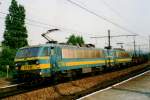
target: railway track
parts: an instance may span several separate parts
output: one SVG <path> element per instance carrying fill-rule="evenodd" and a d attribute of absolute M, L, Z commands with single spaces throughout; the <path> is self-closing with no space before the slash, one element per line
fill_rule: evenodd
<path fill-rule="evenodd" d="M 0 88 L 3 87 L 5 87 L 15 84 L 14 82 L 17 80 L 13 79 L 10 79 L 2 78 L 4 79 L 0 79 Z"/>
<path fill-rule="evenodd" d="M 8 97 L 9 96 L 15 94 L 22 93 L 19 91 L 22 91 L 17 88 L 22 85 L 24 84 L 22 83 L 18 84 L 14 84 L 6 86 L 0 87 L 0 98 Z"/>
<path fill-rule="evenodd" d="M 0 81 L 0 85 L 3 84 L 9 84 L 11 82 L 8 82 Z"/>
<path fill-rule="evenodd" d="M 88 80 L 84 82 L 81 84 L 81 82 L 79 83 L 73 82 L 73 86 L 79 87 L 82 88 L 82 91 L 80 91 L 76 93 L 69 93 L 71 94 L 67 93 L 69 94 L 65 93 L 64 95 L 64 91 L 60 92 L 62 93 L 61 95 L 63 94 L 62 98 L 60 96 L 61 100 L 63 97 L 64 100 L 68 99 L 66 100 L 71 100 L 75 99 L 75 100 L 86 95 L 102 89 L 106 89 L 105 88 L 110 86 L 121 82 L 128 79 L 140 74 L 150 70 L 150 66 L 147 66 L 147 68 L 144 68 L 131 71 L 129 73 L 123 74 L 117 77 L 112 77 L 111 79 L 101 80 L 99 76 L 94 77 L 96 78 L 90 79 Z M 93 85 L 89 86 L 86 86 L 86 83 L 90 84 L 90 82 L 89 80 L 93 81 L 92 83 L 91 81 L 91 85 L 93 82 Z M 97 82 L 93 80 L 99 79 L 98 78 L 100 79 L 97 81 Z M 107 75 L 104 75 L 104 77 L 107 77 Z"/>
<path fill-rule="evenodd" d="M 86 77 L 72 81 L 64 82 L 66 83 L 52 84 L 48 85 L 43 87 L 44 86 L 33 88 L 27 88 L 29 89 L 21 88 L 17 88 L 20 86 L 19 84 L 12 88 L 15 88 L 13 89 L 10 88 L 10 91 L 9 91 L 0 92 L 0 98 L 6 99 L 22 99 L 24 100 L 28 98 L 33 99 L 40 99 L 38 98 L 47 99 L 76 99 L 86 95 L 93 92 L 107 87 L 114 84 L 122 81 L 139 74 L 144 72 L 150 69 L 150 61 L 149 63 L 123 69 L 114 72 L 104 73 L 94 76 Z M 1 91 L 1 87 L 0 90 Z"/>

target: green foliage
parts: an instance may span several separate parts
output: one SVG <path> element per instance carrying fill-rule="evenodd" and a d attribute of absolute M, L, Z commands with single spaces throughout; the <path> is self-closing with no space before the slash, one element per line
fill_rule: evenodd
<path fill-rule="evenodd" d="M 4 37 L 4 41 L 1 43 L 4 45 L 14 49 L 17 49 L 24 46 L 28 45 L 27 38 L 28 37 L 27 32 L 25 25 L 25 10 L 23 6 L 17 4 L 16 0 L 12 0 L 11 4 L 9 8 L 9 14 L 7 14 L 5 22 L 6 28 L 5 27 Z"/>
<path fill-rule="evenodd" d="M 7 77 L 7 70 L 3 71 L 0 71 L 0 78 L 2 78 Z M 12 78 L 15 73 L 15 72 L 10 69 L 8 72 L 8 77 L 8 78 Z"/>
<path fill-rule="evenodd" d="M 7 14 L 5 21 L 5 27 L 4 36 L 3 34 L 4 39 L 2 43 L 3 48 L 2 52 L 0 56 L 0 68 L 1 72 L 3 69 L 5 72 L 6 68 L 6 65 L 9 65 L 11 70 L 15 69 L 14 68 L 14 59 L 16 52 L 17 49 L 24 46 L 28 45 L 27 39 L 28 35 L 27 34 L 27 30 L 25 26 L 25 10 L 23 6 L 18 4 L 16 0 L 12 0 L 11 4 L 9 8 L 9 14 Z"/>
<path fill-rule="evenodd" d="M 71 35 L 68 40 L 67 42 L 68 44 L 77 45 L 77 44 L 81 46 L 84 44 L 84 41 L 82 36 L 79 36 Z"/>
<path fill-rule="evenodd" d="M 82 36 L 77 36 L 76 39 L 76 41 L 80 46 L 84 44 L 84 41 Z"/>
<path fill-rule="evenodd" d="M 69 44 L 76 45 L 77 44 L 75 35 L 71 35 L 68 40 L 67 43 Z"/>
<path fill-rule="evenodd" d="M 10 67 L 10 69 L 14 69 L 14 59 L 16 52 L 16 50 L 15 49 L 11 49 L 7 47 L 4 47 L 2 51 L 2 53 L 0 57 L 0 65 L 1 69 L 0 67 L 1 70 L 5 70 L 6 69 L 6 65 L 9 65 Z"/>

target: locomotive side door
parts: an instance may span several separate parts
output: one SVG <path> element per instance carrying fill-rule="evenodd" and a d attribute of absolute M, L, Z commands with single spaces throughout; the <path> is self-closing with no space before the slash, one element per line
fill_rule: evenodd
<path fill-rule="evenodd" d="M 109 50 L 107 50 L 106 57 L 107 61 L 106 59 L 107 63 L 107 64 L 108 69 L 111 65 L 111 51 Z"/>
<path fill-rule="evenodd" d="M 114 67 L 116 65 L 117 61 L 117 55 L 115 49 L 113 52 L 113 57 Z"/>
<path fill-rule="evenodd" d="M 107 66 L 110 67 L 114 66 L 115 62 L 115 56 L 114 58 L 115 52 L 112 50 L 107 50 L 107 57 L 106 55 L 107 62 Z"/>
<path fill-rule="evenodd" d="M 49 54 L 50 58 L 50 63 L 52 68 L 56 67 L 55 66 L 55 52 L 54 47 L 51 47 L 50 50 L 50 56 Z"/>
<path fill-rule="evenodd" d="M 56 47 L 51 47 L 51 48 L 50 52 L 51 50 L 50 57 L 51 70 L 52 74 L 54 74 L 58 71 L 58 67 L 59 68 L 57 63 L 58 59 L 58 57 L 57 52 L 58 54 L 57 49 Z"/>

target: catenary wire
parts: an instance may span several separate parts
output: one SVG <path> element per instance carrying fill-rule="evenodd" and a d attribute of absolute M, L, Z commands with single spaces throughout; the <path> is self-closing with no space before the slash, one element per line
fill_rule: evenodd
<path fill-rule="evenodd" d="M 67 1 L 76 6 L 90 13 L 91 14 L 96 16 L 101 19 L 105 20 L 105 21 L 110 23 L 119 28 L 132 34 L 136 34 L 137 36 L 137 33 L 133 32 L 126 28 L 108 19 L 96 13 L 91 10 L 87 9 L 89 8 L 84 7 L 81 5 L 71 0 L 67 0 Z"/>

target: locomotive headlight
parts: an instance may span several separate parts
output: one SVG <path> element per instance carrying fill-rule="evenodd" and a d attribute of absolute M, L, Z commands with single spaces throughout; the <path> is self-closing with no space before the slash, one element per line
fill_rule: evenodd
<path fill-rule="evenodd" d="M 17 62 L 15 65 L 16 66 L 18 66 Z"/>
<path fill-rule="evenodd" d="M 36 61 L 36 65 L 39 65 L 39 61 Z"/>
<path fill-rule="evenodd" d="M 18 70 L 20 68 L 17 67 L 14 69 Z"/>
<path fill-rule="evenodd" d="M 18 70 L 19 68 L 18 69 L 18 64 L 16 62 L 15 66 L 15 69 Z"/>
<path fill-rule="evenodd" d="M 41 70 L 39 74 L 42 75 L 42 74 Z"/>

